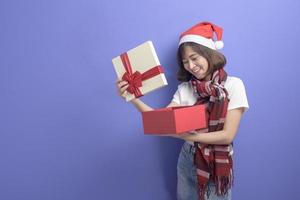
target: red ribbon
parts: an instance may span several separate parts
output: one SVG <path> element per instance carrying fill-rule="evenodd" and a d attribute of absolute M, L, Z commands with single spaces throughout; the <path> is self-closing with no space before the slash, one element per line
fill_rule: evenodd
<path fill-rule="evenodd" d="M 122 78 L 122 80 L 127 81 L 129 85 L 129 86 L 127 89 L 128 92 L 135 95 L 136 98 L 143 96 L 139 88 L 142 87 L 142 81 L 149 79 L 158 75 L 161 73 L 163 73 L 163 68 L 159 65 L 152 68 L 141 74 L 139 71 L 134 71 L 136 72 L 132 73 L 132 69 L 128 56 L 128 55 L 126 52 L 120 55 L 124 67 L 126 71 L 123 75 Z"/>

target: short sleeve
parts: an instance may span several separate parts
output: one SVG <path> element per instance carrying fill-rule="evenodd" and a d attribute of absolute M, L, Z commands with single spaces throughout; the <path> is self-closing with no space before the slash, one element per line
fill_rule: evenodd
<path fill-rule="evenodd" d="M 238 78 L 236 78 L 231 88 L 228 92 L 230 101 L 229 100 L 228 110 L 230 110 L 238 108 L 244 108 L 246 112 L 249 108 L 249 106 L 246 93 L 245 87 L 242 80 Z"/>
<path fill-rule="evenodd" d="M 180 91 L 180 86 L 179 84 L 177 90 L 173 96 L 172 102 L 174 102 L 178 104 L 179 106 L 181 102 L 180 101 L 180 94 L 179 89 Z"/>

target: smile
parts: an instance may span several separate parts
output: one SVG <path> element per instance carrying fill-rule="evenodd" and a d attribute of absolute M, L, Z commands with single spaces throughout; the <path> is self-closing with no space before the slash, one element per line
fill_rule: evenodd
<path fill-rule="evenodd" d="M 191 70 L 195 73 L 197 73 L 200 69 L 200 67 L 195 67 Z"/>

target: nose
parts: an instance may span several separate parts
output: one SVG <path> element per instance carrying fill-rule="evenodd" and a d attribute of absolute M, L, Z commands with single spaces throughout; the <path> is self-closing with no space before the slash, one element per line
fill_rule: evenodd
<path fill-rule="evenodd" d="M 194 66 L 194 63 L 190 60 L 189 59 L 188 66 L 190 70 L 192 70 Z"/>

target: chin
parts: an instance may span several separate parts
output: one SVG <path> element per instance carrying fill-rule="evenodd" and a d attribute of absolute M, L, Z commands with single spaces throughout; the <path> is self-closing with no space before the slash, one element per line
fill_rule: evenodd
<path fill-rule="evenodd" d="M 204 77 L 205 76 L 199 75 L 194 75 L 198 80 L 202 80 Z"/>

